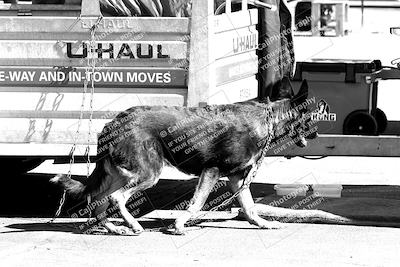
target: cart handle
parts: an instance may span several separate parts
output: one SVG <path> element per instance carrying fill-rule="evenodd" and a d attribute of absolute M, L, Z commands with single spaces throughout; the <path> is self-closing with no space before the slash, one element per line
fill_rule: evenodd
<path fill-rule="evenodd" d="M 249 0 L 249 2 L 255 6 L 264 8 L 269 9 L 272 11 L 276 11 L 277 10 L 277 6 L 275 5 L 265 3 L 258 0 Z"/>
<path fill-rule="evenodd" d="M 389 80 L 400 79 L 400 69 L 395 68 L 391 67 L 392 68 L 386 67 L 382 68 L 382 69 L 372 73 L 371 74 L 366 76 L 366 83 L 370 84 L 380 80 Z"/>

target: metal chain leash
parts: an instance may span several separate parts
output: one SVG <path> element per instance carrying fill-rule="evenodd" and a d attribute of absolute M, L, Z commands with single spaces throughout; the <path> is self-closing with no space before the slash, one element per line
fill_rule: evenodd
<path fill-rule="evenodd" d="M 103 17 L 99 17 L 94 25 L 90 28 L 90 56 L 87 60 L 87 65 L 85 69 L 85 77 L 82 95 L 82 99 L 80 107 L 80 113 L 77 128 L 75 133 L 74 138 L 73 144 L 69 153 L 69 169 L 67 174 L 67 178 L 71 178 L 72 174 L 72 167 L 75 162 L 75 152 L 77 144 L 84 113 L 84 109 L 86 98 L 87 90 L 88 92 L 89 79 L 91 80 L 90 101 L 90 113 L 88 125 L 88 133 L 87 146 L 85 152 L 85 156 L 87 159 L 87 171 L 86 176 L 89 177 L 90 173 L 90 146 L 89 146 L 91 135 L 91 130 L 93 114 L 94 83 L 94 75 L 96 64 L 96 60 L 93 54 L 95 42 L 95 32 Z M 59 217 L 66 198 L 66 190 L 64 190 L 61 198 L 59 204 L 58 208 L 53 218 L 48 222 L 50 223 L 54 222 L 55 219 Z M 72 25 L 75 25 L 82 17 L 78 17 L 76 22 Z M 90 72 L 93 75 L 90 79 Z M 89 218 L 90 220 L 91 215 L 90 213 Z"/>
<path fill-rule="evenodd" d="M 269 149 L 269 147 L 274 137 L 273 133 L 269 134 L 265 145 L 263 149 L 259 159 L 254 163 L 249 173 L 246 177 L 244 181 L 242 186 L 230 197 L 222 202 L 222 203 L 212 208 L 208 211 L 191 219 L 186 223 L 190 225 L 197 223 L 194 221 L 196 221 L 202 218 L 208 214 L 228 205 L 244 190 L 248 188 L 255 178 L 257 174 L 258 170 L 261 166 L 263 161 L 266 156 Z M 269 126 L 273 125 L 272 124 L 272 120 L 267 120 L 269 121 L 268 125 L 268 129 L 273 128 Z"/>

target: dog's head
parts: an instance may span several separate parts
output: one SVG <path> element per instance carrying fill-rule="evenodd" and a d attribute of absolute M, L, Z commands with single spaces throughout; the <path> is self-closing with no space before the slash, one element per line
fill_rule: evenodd
<path fill-rule="evenodd" d="M 317 137 L 316 127 L 313 123 L 311 119 L 310 105 L 316 102 L 308 98 L 308 85 L 306 80 L 303 81 L 297 94 L 295 95 L 291 84 L 288 78 L 286 77 L 282 79 L 276 99 L 280 106 L 285 106 L 285 110 L 282 115 L 277 117 L 276 128 L 278 133 L 276 137 L 285 137 L 289 136 L 298 147 L 305 147 L 307 143 L 306 139 L 313 139 Z"/>
<path fill-rule="evenodd" d="M 307 143 L 306 139 L 315 139 L 317 136 L 317 129 L 313 122 L 311 118 L 311 113 L 310 106 L 313 102 L 312 99 L 308 99 L 308 85 L 306 80 L 303 80 L 300 88 L 298 94 L 291 99 L 291 107 L 292 107 L 291 111 L 294 115 L 295 119 L 293 123 L 293 128 L 296 133 L 296 140 L 298 140 L 295 144 L 301 147 L 306 147 Z M 315 97 L 314 101 L 315 104 Z"/>

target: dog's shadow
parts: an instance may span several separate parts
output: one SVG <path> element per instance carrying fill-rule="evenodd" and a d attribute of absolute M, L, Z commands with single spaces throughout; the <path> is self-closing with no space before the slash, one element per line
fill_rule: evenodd
<path fill-rule="evenodd" d="M 4 226 L 6 228 L 11 230 L 0 232 L 0 234 L 6 234 L 22 232 L 60 232 L 78 234 L 87 234 L 79 229 L 81 225 L 86 222 L 53 222 L 52 223 L 46 222 L 24 223 L 17 223 Z M 139 222 L 145 230 L 149 232 L 159 232 L 165 234 L 170 234 L 170 231 L 168 231 L 174 223 L 174 220 L 170 219 L 159 219 L 161 220 L 141 221 Z M 110 234 L 103 231 L 95 231 L 90 234 L 102 235 L 103 234 Z M 217 222 L 226 221 L 226 219 L 216 219 L 212 222 Z M 122 223 L 117 222 L 116 225 L 121 225 Z"/>
<path fill-rule="evenodd" d="M 63 232 L 76 233 L 80 233 L 79 229 L 78 228 L 78 223 L 71 222 L 55 223 L 39 222 L 35 222 L 37 223 L 19 223 L 7 225 L 4 227 L 11 229 L 8 231 L 4 231 L 0 233 L 1 234 L 13 233 L 20 232 L 40 232 L 44 231 L 53 232 Z"/>
<path fill-rule="evenodd" d="M 52 223 L 46 222 L 24 223 L 17 223 L 4 226 L 5 228 L 9 228 L 11 230 L 1 232 L 0 234 L 23 232 L 61 232 L 78 234 L 82 234 L 82 231 L 78 228 L 86 222 L 53 222 Z M 150 230 L 150 231 L 165 227 L 173 223 L 173 220 L 155 220 L 153 221 L 140 221 L 141 225 L 146 229 Z"/>
<path fill-rule="evenodd" d="M 56 222 L 50 223 L 46 222 L 24 223 L 17 223 L 3 226 L 11 230 L 0 232 L 0 235 L 5 234 L 9 234 L 21 232 L 25 233 L 28 232 L 60 232 L 76 234 L 89 234 L 82 232 L 79 228 L 84 222 Z M 163 234 L 171 234 L 171 227 L 174 223 L 174 220 L 170 219 L 158 219 L 160 220 L 142 221 L 140 222 L 146 232 L 159 232 Z M 365 221 L 360 224 L 360 220 L 358 223 L 343 224 L 320 222 L 314 222 L 311 224 L 325 224 L 363 226 L 381 227 L 400 228 L 400 222 Z M 247 227 L 240 227 L 229 225 L 230 226 L 218 225 L 209 225 L 200 223 L 192 226 L 205 229 L 209 228 L 222 229 L 257 229 L 259 228 Z M 93 235 L 113 235 L 104 231 L 95 231 L 90 233 Z M 229 219 L 214 219 L 207 221 L 218 222 L 223 222 Z M 232 219 L 241 221 L 244 219 L 236 217 Z M 292 224 L 290 223 L 286 225 Z"/>

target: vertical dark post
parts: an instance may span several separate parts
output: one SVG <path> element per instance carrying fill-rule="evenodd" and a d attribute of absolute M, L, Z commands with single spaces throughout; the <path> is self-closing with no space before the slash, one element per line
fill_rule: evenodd
<path fill-rule="evenodd" d="M 363 28 L 364 24 L 364 0 L 361 0 L 361 25 Z"/>

